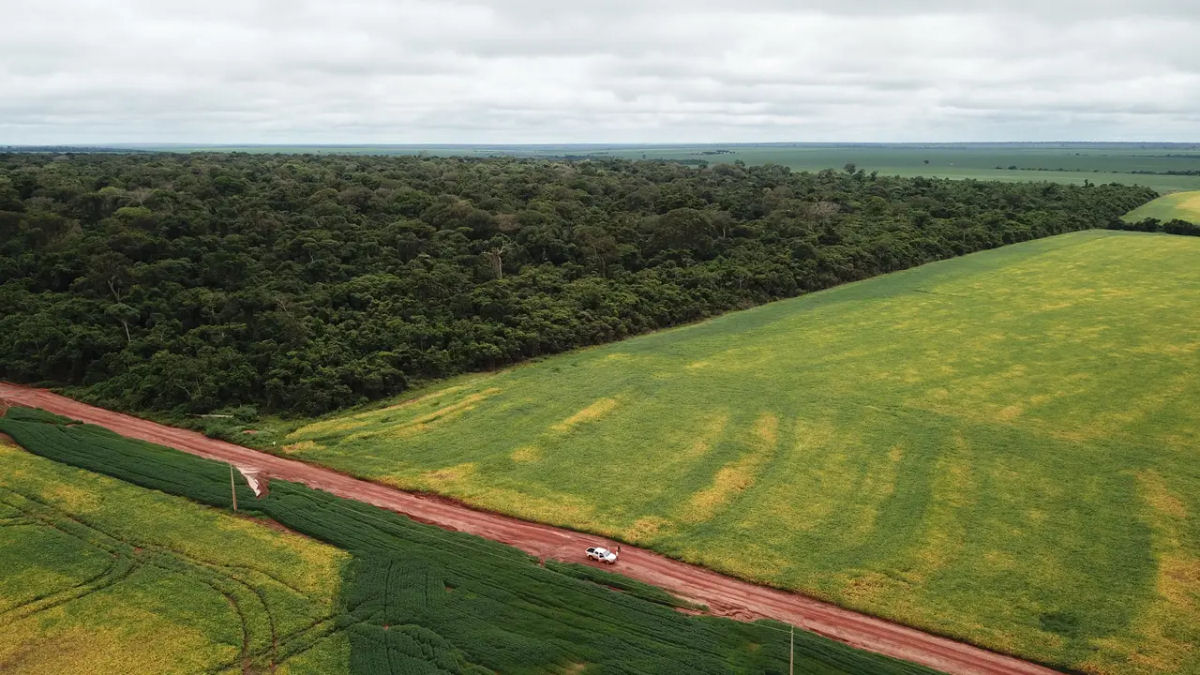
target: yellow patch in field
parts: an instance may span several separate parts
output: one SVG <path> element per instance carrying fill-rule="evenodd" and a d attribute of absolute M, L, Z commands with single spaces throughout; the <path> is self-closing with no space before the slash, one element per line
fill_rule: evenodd
<path fill-rule="evenodd" d="M 1187 215 L 1195 217 L 1200 217 L 1200 191 L 1184 193 L 1185 195 L 1177 200 L 1176 206 L 1178 210 L 1183 212 Z"/>
<path fill-rule="evenodd" d="M 711 485 L 703 490 L 692 495 L 681 518 L 686 522 L 700 522 L 711 518 L 717 510 L 739 494 L 753 485 L 759 472 L 776 448 L 778 432 L 778 417 L 771 413 L 765 413 L 758 418 L 754 424 L 749 450 L 739 458 L 718 470 Z"/>
<path fill-rule="evenodd" d="M 966 534 L 960 512 L 970 508 L 974 500 L 969 445 L 962 436 L 958 435 L 953 439 L 952 444 L 937 461 L 930 505 L 926 512 L 926 527 L 921 546 L 914 553 L 921 566 L 913 575 L 918 579 L 923 579 L 929 574 L 941 569 L 957 555 Z"/>
<path fill-rule="evenodd" d="M 354 416 L 362 418 L 371 417 L 380 414 L 412 406 L 434 399 L 446 396 L 465 389 L 467 385 L 458 385 L 439 390 L 411 399 L 406 400 L 390 406 Z"/>
<path fill-rule="evenodd" d="M 457 391 L 464 389 L 467 385 L 458 385 L 436 391 L 386 407 L 342 417 L 338 417 L 309 424 L 295 430 L 287 435 L 288 439 L 299 437 L 328 435 L 350 430 L 369 424 L 373 418 L 390 412 L 419 404 L 429 400 L 448 395 Z"/>
<path fill-rule="evenodd" d="M 608 536 L 621 536 L 625 533 L 614 528 L 611 520 L 605 517 L 597 517 L 595 505 L 576 495 L 552 491 L 547 491 L 536 495 L 522 490 L 500 487 L 491 482 L 482 482 L 478 475 L 472 480 L 467 481 L 456 487 L 452 496 L 468 499 L 471 503 L 485 508 L 505 512 L 524 519 L 557 525 L 566 525 Z"/>
<path fill-rule="evenodd" d="M 288 454 L 302 452 L 316 451 L 321 449 L 324 447 L 311 440 L 302 441 L 285 445 L 280 448 L 283 452 Z"/>
<path fill-rule="evenodd" d="M 1002 408 L 998 411 L 996 416 L 998 420 L 1007 422 L 1015 419 L 1021 415 L 1023 411 L 1023 406 L 1014 404 Z"/>
<path fill-rule="evenodd" d="M 594 421 L 602 418 L 614 410 L 618 405 L 617 398 L 607 397 L 595 401 L 572 415 L 551 427 L 555 432 L 563 432 L 568 431 L 579 424 Z"/>
<path fill-rule="evenodd" d="M 870 571 L 843 580 L 840 592 L 842 600 L 856 606 L 874 606 L 886 596 L 894 594 L 898 591 L 905 592 L 910 589 L 910 585 L 900 580 L 878 572 Z"/>
<path fill-rule="evenodd" d="M 0 641 L 0 662 L 13 672 L 53 674 L 75 672 L 85 663 L 89 672 L 142 673 L 204 671 L 221 661 L 237 656 L 235 647 L 212 645 L 198 630 L 135 616 L 143 613 L 124 603 L 106 606 L 103 622 L 61 627 L 58 610 L 41 619 L 50 625 L 41 625 L 35 616 L 6 627 L 7 639 Z M 129 633 L 129 623 L 143 630 L 153 630 L 153 640 L 133 639 Z M 140 632 L 139 637 L 150 637 Z"/>
<path fill-rule="evenodd" d="M 41 495 L 46 501 L 73 513 L 86 512 L 101 506 L 103 499 L 101 494 L 62 482 L 46 484 L 43 488 Z"/>
<path fill-rule="evenodd" d="M 1160 475 L 1152 470 L 1147 470 L 1138 474 L 1138 480 L 1144 499 L 1154 510 L 1158 514 L 1177 519 L 1186 519 L 1187 511 L 1182 501 L 1173 495 Z"/>
<path fill-rule="evenodd" d="M 1170 490 L 1164 479 L 1151 469 L 1137 473 L 1139 491 L 1147 507 L 1143 515 L 1152 530 L 1152 549 L 1159 563 L 1155 583 L 1155 596 L 1133 620 L 1126 636 L 1110 636 L 1092 642 L 1100 651 L 1082 665 L 1085 669 L 1100 672 L 1188 672 L 1200 665 L 1200 658 L 1196 653 L 1196 626 L 1200 625 L 1200 558 L 1190 552 L 1183 540 L 1188 516 L 1184 505 Z"/>
<path fill-rule="evenodd" d="M 1200 349 L 1200 342 L 1187 342 L 1178 344 L 1152 344 L 1140 345 L 1132 350 L 1141 353 L 1159 354 L 1173 356 L 1185 356 L 1193 353 Z"/>
<path fill-rule="evenodd" d="M 685 367 L 686 370 L 691 371 L 707 368 L 712 365 L 710 361 L 704 360 L 700 360 L 689 363 Z"/>
<path fill-rule="evenodd" d="M 633 543 L 641 543 L 650 541 L 663 534 L 671 526 L 671 521 L 657 516 L 648 516 L 636 520 L 630 527 L 623 538 Z"/>
<path fill-rule="evenodd" d="M 865 540 L 874 532 L 880 506 L 895 492 L 895 484 L 899 474 L 899 465 L 903 455 L 903 447 L 899 444 L 895 444 L 888 450 L 885 461 L 876 461 L 855 490 L 857 512 L 848 512 L 848 534 L 853 533 L 854 537 L 860 540 Z"/>
<path fill-rule="evenodd" d="M 541 450 L 535 446 L 526 445 L 518 448 L 511 453 L 510 457 L 513 461 L 522 463 L 533 462 L 540 460 L 542 456 Z"/>
<path fill-rule="evenodd" d="M 285 438 L 290 439 L 307 436 L 316 436 L 331 435 L 365 426 L 368 421 L 353 417 L 348 418 L 343 417 L 310 424 L 300 428 L 288 434 Z"/>
<path fill-rule="evenodd" d="M 682 453 L 682 457 L 688 459 L 694 459 L 702 456 L 710 451 L 714 443 L 720 438 L 729 420 L 728 413 L 724 412 L 710 416 L 703 421 L 699 432 L 689 447 Z"/>
<path fill-rule="evenodd" d="M 612 361 L 627 361 L 633 359 L 632 355 L 625 353 L 620 352 L 617 352 L 606 355 L 603 360 Z"/>
<path fill-rule="evenodd" d="M 987 552 L 984 556 L 984 560 L 991 569 L 1006 571 L 1016 569 L 1017 563 L 1013 556 L 1002 551 L 994 550 Z"/>
<path fill-rule="evenodd" d="M 795 562 L 787 556 L 781 553 L 776 548 L 766 544 L 749 544 L 727 551 L 715 552 L 709 549 L 691 551 L 686 555 L 690 558 L 697 560 L 706 566 L 722 572 L 749 579 L 762 579 L 764 570 L 781 570 Z"/>
<path fill-rule="evenodd" d="M 490 388 L 468 396 L 456 402 L 415 418 L 407 422 L 388 429 L 379 435 L 390 438 L 404 438 L 422 433 L 456 418 L 475 408 L 478 403 L 499 392 L 500 388 Z M 349 436 L 346 441 L 375 434 L 376 433 Z"/>
<path fill-rule="evenodd" d="M 474 462 L 467 462 L 461 464 L 425 472 L 420 476 L 420 480 L 425 483 L 431 485 L 440 485 L 448 483 L 460 483 L 474 474 L 478 465 Z"/>
<path fill-rule="evenodd" d="M 760 501 L 764 508 L 751 515 L 742 526 L 752 530 L 776 527 L 779 521 L 787 522 L 790 529 L 811 530 L 833 513 L 837 501 L 826 496 L 844 494 L 853 489 L 852 453 L 842 452 L 844 448 L 856 446 L 861 441 L 852 431 L 837 427 L 827 420 L 796 419 L 793 423 L 794 445 L 784 456 L 787 463 L 783 470 L 793 472 L 793 481 L 773 481 L 766 487 Z"/>
<path fill-rule="evenodd" d="M 778 431 L 779 421 L 776 415 L 770 413 L 766 413 L 757 418 L 754 428 L 754 434 L 758 438 L 760 446 L 765 446 L 772 450 L 778 441 Z"/>
<path fill-rule="evenodd" d="M 1191 620 L 1200 619 L 1197 615 L 1200 611 L 1200 557 L 1180 553 L 1164 556 L 1160 562 L 1156 586 L 1160 596 L 1168 601 L 1173 607 L 1186 611 Z"/>
<path fill-rule="evenodd" d="M 1099 438 L 1111 438 L 1128 432 L 1130 427 L 1188 395 L 1195 382 L 1192 372 L 1185 372 L 1173 378 L 1157 385 L 1154 389 L 1139 397 L 1123 400 L 1119 408 L 1104 411 L 1074 430 L 1051 431 L 1055 436 L 1072 440 L 1091 440 Z"/>
<path fill-rule="evenodd" d="M 1045 311 L 1054 311 L 1071 307 L 1076 303 L 1069 301 L 1059 301 L 1057 302 L 1047 302 L 1040 305 L 1038 309 Z"/>

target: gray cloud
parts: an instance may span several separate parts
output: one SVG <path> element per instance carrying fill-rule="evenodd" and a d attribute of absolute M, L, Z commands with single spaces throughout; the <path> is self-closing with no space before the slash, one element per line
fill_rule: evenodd
<path fill-rule="evenodd" d="M 609 2 L 587 7 L 538 0 L 485 3 L 424 0 L 334 3 L 213 0 L 205 3 L 53 0 L 0 0 L 7 23 L 0 51 L 0 143 L 227 142 L 405 143 L 974 140 L 1196 140 L 1200 122 L 1200 4 L 1190 0 L 961 2 L 922 0 L 683 2 Z"/>

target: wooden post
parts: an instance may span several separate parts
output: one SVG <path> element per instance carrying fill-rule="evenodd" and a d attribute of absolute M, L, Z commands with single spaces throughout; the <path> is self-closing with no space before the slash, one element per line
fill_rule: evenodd
<path fill-rule="evenodd" d="M 794 671 L 794 626 L 791 626 L 790 636 L 789 651 L 789 675 L 793 675 Z"/>
<path fill-rule="evenodd" d="M 230 476 L 231 490 L 233 511 L 237 511 L 238 507 L 237 506 L 236 489 L 235 485 L 234 470 L 232 463 L 231 462 L 229 466 L 230 470 Z"/>

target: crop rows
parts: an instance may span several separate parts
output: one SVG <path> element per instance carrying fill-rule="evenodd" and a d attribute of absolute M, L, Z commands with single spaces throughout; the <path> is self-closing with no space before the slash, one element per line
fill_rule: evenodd
<path fill-rule="evenodd" d="M 515 368 L 438 383 L 402 399 L 342 415 L 275 425 L 254 438 L 283 437 L 288 456 L 398 487 L 433 492 L 508 515 L 603 535 L 731 575 L 797 591 L 867 613 L 1059 667 L 1087 671 L 1200 672 L 1200 585 L 1194 572 L 1200 549 L 1195 520 L 1200 504 L 1194 449 L 1200 441 L 1200 294 L 1200 238 L 1096 230 L 1026 243 L 931 265 Z M 394 437 L 420 420 L 421 432 Z"/>
<path fill-rule="evenodd" d="M 351 645 L 350 667 L 353 672 L 504 672 L 574 668 L 650 672 L 672 671 L 685 663 L 692 672 L 784 672 L 787 660 L 788 633 L 781 625 L 762 622 L 750 624 L 678 613 L 650 591 L 600 573 L 584 574 L 555 566 L 545 568 L 515 549 L 467 535 L 439 530 L 387 511 L 283 481 L 275 481 L 268 496 L 255 500 L 248 490 L 238 498 L 242 510 L 274 519 L 287 527 L 351 552 L 354 558 L 346 570 L 337 613 L 299 631 L 273 637 L 277 661 L 336 631 L 346 631 Z M 0 429 L 33 453 L 220 507 L 228 503 L 228 471 L 222 464 L 121 437 L 95 427 L 32 420 L 19 409 L 0 419 Z M 916 666 L 861 652 L 805 632 L 796 635 L 797 666 L 804 672 L 923 672 Z M 227 591 L 237 585 L 219 581 L 212 566 L 176 558 Z M 262 664 L 265 644 L 255 632 L 242 657 Z"/>
<path fill-rule="evenodd" d="M 268 571 L 204 559 L 145 541 L 123 538 L 40 500 L 36 496 L 0 487 L 0 504 L 19 512 L 23 522 L 51 528 L 111 557 L 113 562 L 98 575 L 66 588 L 50 589 L 0 611 L 0 625 L 7 625 L 118 584 L 140 569 L 149 568 L 200 583 L 225 599 L 239 618 L 241 638 L 240 654 L 235 660 L 213 667 L 214 673 L 230 669 L 267 669 L 312 646 L 325 634 L 319 629 L 333 617 L 284 632 L 277 626 L 276 614 L 299 605 L 317 602 Z"/>

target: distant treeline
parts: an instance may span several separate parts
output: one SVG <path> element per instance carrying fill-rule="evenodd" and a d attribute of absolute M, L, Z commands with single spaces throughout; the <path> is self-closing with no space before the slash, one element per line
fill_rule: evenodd
<path fill-rule="evenodd" d="M 729 164 L 697 169 L 676 163 L 603 160 L 572 163 L 513 159 L 213 154 L 78 155 L 65 162 L 48 155 L 9 154 L 0 162 L 0 378 L 78 387 L 76 393 L 107 405 L 127 409 L 201 413 L 241 405 L 287 414 L 315 414 L 400 392 L 414 383 L 617 339 L 964 253 L 1075 230 L 1107 226 L 1155 194 L 1147 188 L 886 178 L 851 170 L 796 173 L 784 167 Z"/>
<path fill-rule="evenodd" d="M 1158 175 L 1191 176 L 1200 175 L 1200 169 L 1172 170 L 1136 170 L 1088 168 L 1072 168 L 1022 167 L 1011 165 L 1007 167 L 998 165 L 994 168 L 998 170 L 1030 171 L 1075 172 L 1100 173 L 1105 172 L 1128 173 L 1142 175 Z"/>
<path fill-rule="evenodd" d="M 47 153 L 70 154 L 105 153 L 119 153 L 124 154 L 144 152 L 144 151 L 125 148 L 120 148 L 97 146 L 42 145 L 44 146 L 0 146 L 0 153 Z M 55 158 L 61 161 L 68 158 Z"/>
<path fill-rule="evenodd" d="M 1153 218 L 1148 218 L 1135 222 L 1127 222 L 1119 219 L 1109 223 L 1106 229 L 1131 231 L 1152 232 L 1158 232 L 1189 236 L 1200 236 L 1200 225 L 1179 219 L 1164 221 Z"/>
<path fill-rule="evenodd" d="M 1192 169 L 1190 170 L 1163 170 L 1159 171 L 1143 170 L 1136 170 L 1130 171 L 1130 173 L 1137 174 L 1162 175 L 1170 175 L 1193 176 L 1200 175 L 1200 169 Z"/>

